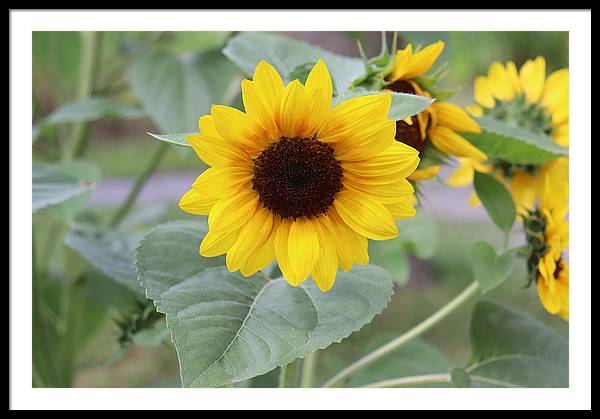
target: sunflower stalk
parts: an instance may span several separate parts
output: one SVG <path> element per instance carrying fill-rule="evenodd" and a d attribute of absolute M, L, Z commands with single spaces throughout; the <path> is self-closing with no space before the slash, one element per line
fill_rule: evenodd
<path fill-rule="evenodd" d="M 352 364 L 341 371 L 325 383 L 322 387 L 332 387 L 336 385 L 349 377 L 353 374 L 363 369 L 415 338 L 421 335 L 435 325 L 447 317 L 466 302 L 479 293 L 480 287 L 478 281 L 474 281 L 460 294 L 447 304 L 428 318 L 397 338 L 375 350 Z"/>

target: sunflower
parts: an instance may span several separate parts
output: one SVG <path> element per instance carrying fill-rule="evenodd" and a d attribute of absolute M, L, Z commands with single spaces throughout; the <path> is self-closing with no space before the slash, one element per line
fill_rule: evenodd
<path fill-rule="evenodd" d="M 548 172 L 543 178 L 542 196 L 536 209 L 530 210 L 524 220 L 527 242 L 530 248 L 530 253 L 528 259 L 528 268 L 531 280 L 536 282 L 536 286 L 541 303 L 548 312 L 558 315 L 567 321 L 569 317 L 569 268 L 563 254 L 568 245 L 568 223 L 565 219 L 568 211 L 568 183 L 563 180 L 553 178 L 552 172 Z"/>
<path fill-rule="evenodd" d="M 334 286 L 338 265 L 347 272 L 353 264 L 368 264 L 368 239 L 387 240 L 399 235 L 394 219 L 414 216 L 414 189 L 406 179 L 419 165 L 418 151 L 394 140 L 396 123 L 388 118 L 392 95 L 384 93 L 351 98 L 332 108 L 332 80 L 324 62 L 320 59 L 313 67 L 304 85 L 296 79 L 285 86 L 276 70 L 263 60 L 257 66 L 252 80 L 242 80 L 242 93 L 245 112 L 227 106 L 213 105 L 210 114 L 199 119 L 200 134 L 189 135 L 187 139 L 200 158 L 211 167 L 201 174 L 181 200 L 180 208 L 193 214 L 208 215 L 209 231 L 200 244 L 200 255 L 210 257 L 225 254 L 228 271 L 240 271 L 243 276 L 250 276 L 269 265 L 275 258 L 284 277 L 292 286 L 298 286 L 310 276 L 323 292 Z"/>
<path fill-rule="evenodd" d="M 476 121 L 460 106 L 444 101 L 438 100 L 418 115 L 397 122 L 396 139 L 411 146 L 424 155 L 428 138 L 435 148 L 445 155 L 457 157 L 468 157 L 480 163 L 487 159 L 486 155 L 457 132 L 463 132 L 480 133 L 480 128 Z M 444 47 L 443 41 L 438 41 L 414 53 L 411 43 L 404 49 L 396 52 L 394 68 L 387 78 L 388 83 L 386 89 L 396 92 L 414 94 L 428 97 L 432 97 L 431 93 L 427 91 L 421 82 L 420 76 L 431 68 L 442 51 Z M 440 164 L 434 164 L 425 168 L 421 167 L 411 176 L 411 180 L 425 180 L 434 177 L 441 169 Z"/>
<path fill-rule="evenodd" d="M 545 58 L 538 57 L 534 60 L 528 60 L 518 71 L 513 61 L 505 64 L 494 62 L 489 66 L 488 76 L 478 76 L 474 83 L 474 94 L 477 104 L 466 107 L 475 116 L 489 115 L 493 117 L 538 133 L 549 135 L 559 146 L 568 147 L 569 139 L 569 78 L 568 69 L 560 69 L 545 77 Z M 515 164 L 497 159 L 490 162 L 484 167 L 475 168 L 478 163 L 467 158 L 459 159 L 460 164 L 457 170 L 447 181 L 452 186 L 462 186 L 472 183 L 474 170 L 492 172 L 507 185 L 511 192 L 520 213 L 532 208 L 543 187 L 539 179 L 544 178 L 544 172 L 551 170 L 547 165 L 535 165 Z M 475 195 L 470 199 L 475 206 L 479 201 Z M 558 174 L 567 177 L 567 173 L 562 172 Z"/>

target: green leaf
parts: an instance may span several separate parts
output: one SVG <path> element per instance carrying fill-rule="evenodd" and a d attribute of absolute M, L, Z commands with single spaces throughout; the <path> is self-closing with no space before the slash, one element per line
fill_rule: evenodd
<path fill-rule="evenodd" d="M 271 279 L 261 273 L 245 279 L 238 273 L 229 273 L 225 267 L 210 267 L 223 263 L 223 258 L 204 258 L 198 255 L 198 246 L 207 229 L 206 223 L 174 222 L 157 227 L 141 243 L 136 256 L 139 278 L 149 298 L 153 299 L 158 311 L 165 314 L 179 357 L 182 381 L 185 387 L 217 387 L 245 380 L 263 374 L 343 339 L 369 322 L 386 307 L 392 293 L 391 277 L 382 269 L 372 266 L 360 266 L 347 273 L 339 273 L 335 287 L 327 293 L 322 293 L 311 280 L 296 288 L 289 285 L 283 278 Z"/>
<path fill-rule="evenodd" d="M 65 244 L 80 255 L 91 265 L 105 275 L 132 291 L 138 296 L 143 297 L 145 293 L 138 283 L 134 260 L 134 250 L 140 239 L 140 235 L 127 234 L 115 231 L 101 229 L 91 226 L 78 225 L 73 227 L 64 240 Z"/>
<path fill-rule="evenodd" d="M 433 346 L 423 341 L 417 340 L 413 340 L 386 355 L 363 370 L 354 374 L 346 384 L 345 387 L 359 387 L 382 381 L 405 377 L 429 374 L 446 373 L 450 370 L 450 362 L 443 353 Z M 397 334 L 391 335 L 385 340 L 377 339 L 372 342 L 378 345 L 371 344 L 367 346 L 373 350 L 392 340 Z M 371 351 L 365 351 L 367 353 Z"/>
<path fill-rule="evenodd" d="M 396 224 L 398 228 L 399 234 L 398 240 L 406 250 L 414 254 L 421 259 L 430 259 L 435 255 L 439 240 L 439 234 L 437 226 L 434 219 L 427 212 L 420 211 L 413 217 L 396 220 Z"/>
<path fill-rule="evenodd" d="M 357 91 L 335 97 L 331 106 L 335 106 L 340 103 L 351 98 L 368 95 L 381 94 L 392 94 L 392 102 L 389 113 L 389 119 L 394 120 L 401 120 L 419 113 L 428 107 L 435 100 L 427 97 L 404 93 L 392 92 L 364 91 Z"/>
<path fill-rule="evenodd" d="M 469 141 L 493 159 L 499 159 L 516 164 L 530 164 L 539 165 L 557 157 L 567 155 L 567 150 L 556 144 L 549 136 L 512 125 L 489 116 L 475 118 L 482 128 L 482 133 L 478 134 L 468 133 L 462 133 Z"/>
<path fill-rule="evenodd" d="M 149 329 L 144 329 L 134 334 L 132 337 L 133 342 L 138 345 L 150 347 L 156 347 L 160 346 L 165 339 L 169 336 L 169 331 L 164 324 L 157 328 Z"/>
<path fill-rule="evenodd" d="M 335 91 L 339 94 L 344 94 L 354 79 L 362 75 L 365 70 L 364 64 L 360 59 L 343 56 L 327 51 L 315 46 L 284 36 L 261 32 L 245 32 L 230 39 L 223 52 L 228 58 L 236 64 L 249 76 L 253 75 L 255 67 L 261 60 L 265 60 L 275 67 L 284 79 L 289 82 L 295 69 L 307 63 L 315 63 L 321 58 L 325 61 L 333 80 Z"/>
<path fill-rule="evenodd" d="M 395 283 L 403 287 L 408 281 L 410 273 L 410 265 L 405 252 L 401 245 L 397 240 L 378 241 L 369 240 L 369 253 L 370 263 L 381 267 L 387 270 L 392 277 Z"/>
<path fill-rule="evenodd" d="M 464 369 L 460 368 L 453 368 L 450 373 L 451 376 L 451 380 L 455 387 L 460 388 L 471 388 L 471 380 L 468 374 Z"/>
<path fill-rule="evenodd" d="M 481 302 L 476 305 L 473 313 L 470 332 L 471 350 L 470 360 L 465 370 L 468 373 L 473 386 L 492 387 L 568 387 L 568 341 L 553 330 L 525 313 L 488 302 Z"/>
<path fill-rule="evenodd" d="M 99 167 L 94 163 L 90 161 L 77 159 L 69 161 L 57 163 L 56 167 L 63 173 L 67 175 L 89 184 L 95 184 L 101 179 L 101 173 Z M 82 209 L 92 193 L 88 190 L 82 194 L 74 197 L 57 205 L 53 205 L 48 208 L 48 213 L 54 216 L 67 224 L 73 223 L 77 215 Z"/>
<path fill-rule="evenodd" d="M 138 97 L 147 113 L 162 132 L 195 132 L 198 128 L 198 117 L 209 113 L 212 104 L 229 103 L 232 89 L 239 90 L 239 82 L 237 69 L 218 50 L 194 54 L 177 55 L 163 51 L 154 51 L 139 58 L 130 68 L 129 76 L 134 94 Z"/>
<path fill-rule="evenodd" d="M 494 177 L 490 175 L 475 171 L 474 182 L 475 191 L 493 222 L 503 231 L 508 232 L 513 226 L 516 216 L 516 211 L 513 199 L 510 193 L 505 186 Z"/>
<path fill-rule="evenodd" d="M 89 183 L 66 174 L 58 167 L 52 165 L 34 162 L 32 169 L 32 209 L 33 213 L 53 205 L 59 204 L 84 193 L 90 189 L 92 185 Z"/>
<path fill-rule="evenodd" d="M 172 144 L 180 146 L 191 147 L 187 140 L 186 141 L 187 136 L 194 133 L 167 134 L 154 134 L 148 132 L 149 135 L 159 140 Z"/>
<path fill-rule="evenodd" d="M 485 293 L 495 288 L 508 278 L 512 271 L 515 257 L 515 252 L 510 250 L 499 256 L 497 255 L 494 247 L 491 244 L 481 241 L 476 243 L 471 247 L 470 254 L 471 265 L 476 278 L 480 285 L 482 292 Z"/>

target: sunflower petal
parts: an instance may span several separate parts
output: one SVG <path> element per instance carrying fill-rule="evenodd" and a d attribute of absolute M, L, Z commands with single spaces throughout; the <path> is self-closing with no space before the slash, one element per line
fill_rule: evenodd
<path fill-rule="evenodd" d="M 311 111 L 311 103 L 307 89 L 296 79 L 286 86 L 284 91 L 281 105 L 279 127 L 284 136 L 290 138 L 304 137 L 310 135 L 309 119 Z"/>
<path fill-rule="evenodd" d="M 258 196 L 254 190 L 242 190 L 240 193 L 231 197 L 220 199 L 212 208 L 208 217 L 208 222 L 209 228 L 215 231 L 222 230 L 230 230 L 239 228 L 249 220 L 256 210 L 258 202 Z"/>
<path fill-rule="evenodd" d="M 290 267 L 297 281 L 302 282 L 309 276 L 314 269 L 319 257 L 320 245 L 316 229 L 311 220 L 305 218 L 296 220 L 292 223 L 289 231 L 288 242 L 288 250 Z"/>
<path fill-rule="evenodd" d="M 333 86 L 330 74 L 324 61 L 319 59 L 309 74 L 306 81 L 305 85 L 308 91 L 313 104 L 310 116 L 309 126 L 314 127 L 315 132 L 319 129 L 329 113 L 331 106 L 333 91 Z"/>
<path fill-rule="evenodd" d="M 333 286 L 335 281 L 338 266 L 336 249 L 335 234 L 328 218 L 325 216 L 315 220 L 314 224 L 318 237 L 320 246 L 319 257 L 311 276 L 321 291 L 326 292 L 330 290 Z"/>
<path fill-rule="evenodd" d="M 187 142 L 189 143 L 201 160 L 211 166 L 222 165 L 228 165 L 236 163 L 245 162 L 251 165 L 250 157 L 238 143 L 234 141 L 230 141 L 216 136 L 215 137 L 202 134 L 191 134 L 187 136 Z"/>
<path fill-rule="evenodd" d="M 218 199 L 216 199 L 194 189 L 190 189 L 182 197 L 179 202 L 179 207 L 183 210 L 189 213 L 199 215 L 208 215 L 210 211 Z"/>
<path fill-rule="evenodd" d="M 462 132 L 480 133 L 481 130 L 477 122 L 469 116 L 467 112 L 460 106 L 446 102 L 437 102 L 432 105 L 435 109 L 436 115 L 437 113 L 438 124 L 445 126 L 455 131 Z"/>
<path fill-rule="evenodd" d="M 482 76 L 478 76 L 474 82 L 474 95 L 475 99 L 478 104 L 487 108 L 492 108 L 495 106 L 495 102 L 491 87 L 490 82 L 486 77 Z"/>
<path fill-rule="evenodd" d="M 194 182 L 192 188 L 213 198 L 219 198 L 228 197 L 238 193 L 243 187 L 248 185 L 253 175 L 251 167 L 235 166 L 217 166 L 211 167 L 204 171 Z"/>
<path fill-rule="evenodd" d="M 515 95 L 513 84 L 504 66 L 500 62 L 494 61 L 490 66 L 488 72 L 488 78 L 490 85 L 492 95 L 501 100 L 512 100 Z"/>
<path fill-rule="evenodd" d="M 341 219 L 358 233 L 374 240 L 387 240 L 398 236 L 398 230 L 393 218 L 385 206 L 369 196 L 345 190 L 338 194 L 334 202 L 334 206 Z"/>
<path fill-rule="evenodd" d="M 214 231 L 210 230 L 202 240 L 199 251 L 200 255 L 206 257 L 215 257 L 224 254 L 232 247 L 236 240 L 238 233 L 238 229 L 227 231 Z"/>
<path fill-rule="evenodd" d="M 529 103 L 537 102 L 540 98 L 544 89 L 545 77 L 545 59 L 540 56 L 533 60 L 528 60 L 521 68 L 519 75 L 522 88 L 526 98 Z"/>
<path fill-rule="evenodd" d="M 396 122 L 391 120 L 381 120 L 367 123 L 357 128 L 356 132 L 346 136 L 335 145 L 335 156 L 338 160 L 343 161 L 362 160 L 371 158 L 383 152 L 395 143 Z"/>
<path fill-rule="evenodd" d="M 403 79 L 411 79 L 424 73 L 430 69 L 437 59 L 443 50 L 445 45 L 443 41 L 438 41 L 413 54 L 412 57 L 409 70 L 403 75 Z"/>
<path fill-rule="evenodd" d="M 412 58 L 413 53 L 412 44 L 408 44 L 403 50 L 396 51 L 394 68 L 392 72 L 388 77 L 389 81 L 393 82 L 404 78 L 405 73 L 409 70 Z"/>
<path fill-rule="evenodd" d="M 438 126 L 429 131 L 429 136 L 434 146 L 442 152 L 448 155 L 460 157 L 468 157 L 480 162 L 487 160 L 487 155 L 481 151 L 467 140 L 466 139 L 447 127 L 438 125 Z"/>

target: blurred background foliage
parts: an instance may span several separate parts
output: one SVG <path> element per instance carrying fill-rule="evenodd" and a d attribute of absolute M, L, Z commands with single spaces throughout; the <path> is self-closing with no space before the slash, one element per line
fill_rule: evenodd
<path fill-rule="evenodd" d="M 217 54 L 234 32 L 106 32 L 97 38 L 93 51 L 86 50 L 85 37 L 76 32 L 34 32 L 33 37 L 33 124 L 39 138 L 33 144 L 33 160 L 40 162 L 61 161 L 65 139 L 73 137 L 77 123 L 55 123 L 48 117 L 63 106 L 81 98 L 81 72 L 85 54 L 94 54 L 91 91 L 94 96 L 110 97 L 112 102 L 104 107 L 100 118 L 93 114 L 85 128 L 82 155 L 97 168 L 83 175 L 73 162 L 62 163 L 96 185 L 86 196 L 69 201 L 70 205 L 48 208 L 34 218 L 34 365 L 33 385 L 91 387 L 179 386 L 178 365 L 172 346 L 165 344 L 163 319 L 154 317 L 145 298 L 103 272 L 89 267 L 88 262 L 69 247 L 72 226 L 85 223 L 108 224 L 159 145 L 146 132 L 163 132 L 144 112 L 166 112 L 170 109 L 144 109 L 142 98 L 149 86 L 132 86 L 131 73 L 136 64 L 153 54 L 177 54 L 185 64 L 200 53 Z M 385 266 L 396 276 L 398 285 L 390 306 L 372 323 L 340 344 L 331 345 L 319 359 L 318 381 L 324 380 L 349 362 L 370 349 L 365 343 L 382 342 L 417 323 L 460 292 L 473 278 L 467 252 L 473 242 L 484 239 L 500 245 L 502 238 L 481 208 L 470 208 L 467 203 L 470 190 L 450 190 L 438 182 L 430 182 L 422 189 L 422 216 L 410 241 L 397 240 L 385 245 L 371 245 L 372 262 Z M 448 85 L 463 88 L 452 100 L 460 104 L 472 103 L 472 81 L 476 75 L 485 73 L 492 60 L 514 60 L 518 67 L 528 58 L 545 55 L 548 72 L 568 65 L 568 32 L 399 32 L 399 44 L 426 44 L 442 39 L 447 45 L 439 62 L 449 61 Z M 195 219 L 179 210 L 176 202 L 202 169 L 202 164 L 191 150 L 173 147 L 158 160 L 156 170 L 141 190 L 133 210 L 118 224 L 131 238 L 144 233 L 151 226 L 172 219 Z M 462 365 L 468 356 L 468 317 L 472 307 L 466 306 L 405 350 L 429 354 L 438 362 Z M 525 289 L 525 263 L 520 263 L 510 279 L 486 297 L 525 310 L 567 336 L 568 324 L 544 312 L 533 288 Z M 355 41 L 361 40 L 369 57 L 379 52 L 381 34 L 373 32 L 288 32 L 283 34 L 343 55 L 359 57 Z M 215 77 L 228 76 L 230 103 L 239 106 L 239 81 L 244 75 L 232 65 L 216 71 Z M 274 373 L 240 385 L 267 386 L 277 384 Z M 205 92 L 181 91 L 182 97 L 192 98 Z M 512 241 L 519 243 L 522 239 L 516 230 Z M 161 82 L 169 83 L 169 68 Z M 67 280 L 74 286 L 60 286 Z M 177 106 L 166 102 L 161 107 Z"/>

